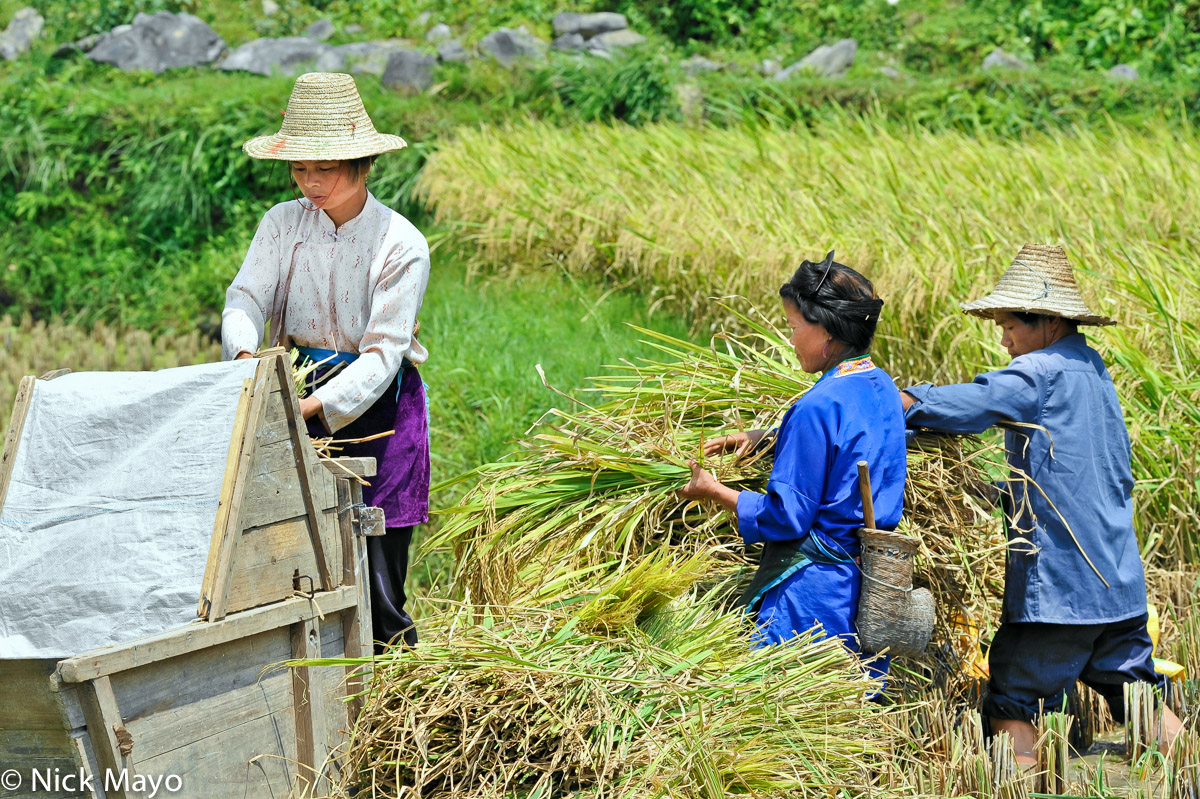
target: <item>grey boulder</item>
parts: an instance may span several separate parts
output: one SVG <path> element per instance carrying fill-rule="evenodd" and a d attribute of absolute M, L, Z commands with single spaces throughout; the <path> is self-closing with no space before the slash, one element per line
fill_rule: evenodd
<path fill-rule="evenodd" d="M 61 44 L 57 46 L 53 53 L 53 57 L 59 57 L 75 52 L 80 52 L 87 53 L 99 44 L 107 34 L 91 34 L 73 42 Z"/>
<path fill-rule="evenodd" d="M 35 9 L 27 7 L 21 9 L 16 12 L 5 30 L 0 35 L 0 56 L 7 60 L 12 61 L 30 50 L 33 43 L 40 34 L 45 21 Z"/>
<path fill-rule="evenodd" d="M 1118 64 L 1109 69 L 1107 74 L 1115 80 L 1134 81 L 1139 78 L 1138 70 L 1133 66 L 1125 64 Z"/>
<path fill-rule="evenodd" d="M 563 51 L 587 51 L 587 46 L 586 41 L 582 35 L 578 33 L 570 33 L 559 36 L 551 43 L 551 47 L 556 50 Z"/>
<path fill-rule="evenodd" d="M 439 43 L 450 39 L 453 35 L 451 28 L 447 25 L 443 23 L 439 23 L 431 28 L 425 35 L 425 40 L 430 43 Z"/>
<path fill-rule="evenodd" d="M 882 66 L 877 69 L 878 73 L 886 77 L 893 79 L 899 79 L 903 77 L 902 73 L 893 67 L 889 66 Z"/>
<path fill-rule="evenodd" d="M 990 53 L 985 58 L 982 63 L 983 70 L 999 69 L 1025 70 L 1030 68 L 1030 65 L 1018 57 L 998 47 Z"/>
<path fill-rule="evenodd" d="M 129 26 L 119 26 L 103 37 L 88 53 L 88 57 L 96 62 L 112 64 L 123 71 L 150 70 L 156 74 L 170 68 L 197 66 L 211 63 L 217 59 L 225 49 L 225 41 L 203 21 L 187 13 L 173 13 L 164 11 L 149 15 L 139 12 Z"/>
<path fill-rule="evenodd" d="M 628 25 L 626 19 L 622 14 L 610 12 L 589 13 L 585 14 L 566 12 L 556 14 L 553 20 L 553 26 L 556 37 L 561 37 L 570 34 L 580 34 L 583 38 L 588 39 L 600 34 L 627 29 Z"/>
<path fill-rule="evenodd" d="M 355 74 L 373 74 L 379 76 L 383 75 L 390 56 L 395 52 L 407 49 L 409 42 L 402 40 L 385 40 L 370 42 L 360 42 L 330 47 L 316 59 L 316 70 L 324 72 L 343 72 Z"/>
<path fill-rule="evenodd" d="M 780 72 L 783 68 L 782 63 L 774 59 L 763 59 L 757 66 L 757 71 L 762 75 L 766 77 L 772 77 Z"/>
<path fill-rule="evenodd" d="M 473 58 L 473 54 L 464 48 L 461 42 L 457 39 L 452 39 L 438 45 L 437 50 L 437 56 L 439 61 L 444 62 L 454 62 L 461 63 L 469 61 Z"/>
<path fill-rule="evenodd" d="M 646 41 L 647 37 L 627 29 L 598 34 L 587 40 L 588 49 L 594 52 L 598 51 L 609 52 L 613 50 L 640 45 Z"/>
<path fill-rule="evenodd" d="M 425 91 L 433 85 L 433 70 L 436 63 L 435 56 L 413 50 L 401 50 L 392 53 L 388 59 L 386 68 L 380 82 L 389 89 L 406 91 L 421 92 Z"/>
<path fill-rule="evenodd" d="M 698 55 L 693 55 L 692 57 L 680 63 L 686 75 L 693 77 L 700 74 L 709 73 L 720 71 L 724 68 L 724 65 Z"/>
<path fill-rule="evenodd" d="M 798 62 L 776 73 L 773 80 L 784 81 L 801 72 L 808 72 L 823 77 L 842 77 L 853 64 L 858 46 L 854 38 L 840 40 L 832 45 L 821 45 Z"/>
<path fill-rule="evenodd" d="M 322 41 L 326 40 L 334 34 L 336 29 L 333 23 L 327 19 L 324 19 L 314 22 L 305 29 L 304 34 L 307 37 Z"/>
<path fill-rule="evenodd" d="M 306 37 L 284 37 L 280 38 L 264 38 L 249 42 L 233 51 L 218 65 L 220 69 L 228 71 L 246 71 L 269 76 L 274 73 L 295 74 L 305 67 L 313 65 L 332 48 L 325 43 Z"/>
<path fill-rule="evenodd" d="M 541 60 L 545 58 L 545 43 L 522 30 L 501 28 L 483 37 L 479 44 L 480 52 L 487 54 L 504 66 L 510 66 L 522 60 Z"/>

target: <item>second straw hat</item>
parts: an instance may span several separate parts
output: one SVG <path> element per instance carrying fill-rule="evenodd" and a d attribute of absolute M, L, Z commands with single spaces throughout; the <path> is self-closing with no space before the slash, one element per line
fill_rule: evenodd
<path fill-rule="evenodd" d="M 279 131 L 272 135 L 253 138 L 243 145 L 243 150 L 253 158 L 291 161 L 304 160 L 333 160 L 354 159 L 401 149 L 408 145 L 400 136 L 378 133 L 366 111 L 352 77 L 346 73 L 306 73 L 297 78 Z"/>
<path fill-rule="evenodd" d="M 961 308 L 965 312 L 985 318 L 993 318 L 996 311 L 1035 313 L 1066 318 L 1088 325 L 1114 325 L 1116 320 L 1094 313 L 1086 304 L 1080 292 L 1064 249 L 1058 245 L 1025 244 L 990 294 L 982 299 L 963 304 Z"/>

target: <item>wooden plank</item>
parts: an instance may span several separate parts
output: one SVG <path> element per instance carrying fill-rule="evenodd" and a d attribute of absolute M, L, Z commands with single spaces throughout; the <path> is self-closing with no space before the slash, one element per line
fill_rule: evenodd
<path fill-rule="evenodd" d="M 291 657 L 289 628 L 285 627 L 114 675 L 112 683 L 134 744 L 133 749 L 139 764 L 191 745 L 218 732 L 282 712 L 290 715 L 292 708 L 291 676 L 288 669 L 273 666 Z"/>
<path fill-rule="evenodd" d="M 2 512 L 8 489 L 19 444 L 34 392 L 35 379 L 31 376 L 25 376 L 19 383 L 8 430 L 0 457 L 0 512 Z"/>
<path fill-rule="evenodd" d="M 310 443 L 300 415 L 298 400 L 288 364 L 284 357 L 278 356 L 276 360 L 280 383 L 283 393 L 282 397 L 295 445 L 294 454 L 306 511 L 310 521 L 310 536 L 317 562 L 322 590 L 331 590 L 334 585 L 320 530 L 321 519 L 313 497 L 311 467 L 316 466 L 316 456 Z M 323 486 L 332 479 L 325 472 L 320 472 L 316 481 Z"/>
<path fill-rule="evenodd" d="M 268 446 L 284 441 L 291 441 L 290 428 L 283 409 L 282 402 L 277 404 L 272 402 L 268 407 L 261 426 L 257 435 L 257 442 L 259 446 Z M 272 409 L 277 409 L 279 418 L 271 418 L 274 414 Z"/>
<path fill-rule="evenodd" d="M 377 468 L 376 459 L 370 458 L 337 457 L 335 458 L 322 460 L 322 464 L 335 476 L 347 476 L 347 470 L 356 475 L 363 478 L 375 476 Z"/>
<path fill-rule="evenodd" d="M 51 678 L 57 661 L 52 659 L 28 659 L 24 660 L 0 660 L 0 731 L 17 729 L 28 730 L 54 729 L 61 730 L 67 728 L 67 720 L 62 698 L 52 687 Z"/>
<path fill-rule="evenodd" d="M 362 551 L 362 538 L 356 535 L 351 509 L 355 502 L 355 497 L 361 497 L 361 485 L 347 477 L 338 477 L 336 481 L 339 515 L 339 530 L 341 538 L 343 577 L 343 585 L 360 585 L 359 556 Z M 369 623 L 365 642 L 360 609 L 357 605 L 346 610 L 342 615 L 342 627 L 343 650 L 347 657 L 360 657 L 370 654 Z M 360 667 L 348 666 L 345 670 L 345 695 L 357 694 L 363 687 Z M 348 726 L 352 726 L 361 711 L 363 702 L 360 697 L 347 702 Z M 369 588 L 366 583 L 362 583 L 366 592 Z"/>
<path fill-rule="evenodd" d="M 360 657 L 373 654 L 374 641 L 372 619 L 372 613 L 368 574 L 367 543 L 364 537 L 358 533 L 357 526 L 352 523 L 354 528 L 353 543 L 355 555 L 355 564 L 356 584 L 362 586 L 358 596 L 356 620 L 357 624 Z M 350 505 L 360 505 L 363 501 L 362 486 L 353 481 L 350 485 L 351 494 Z"/>
<path fill-rule="evenodd" d="M 325 668 L 319 670 L 324 686 L 324 709 L 326 721 L 326 731 L 328 750 L 333 751 L 349 733 L 361 710 L 362 699 L 346 699 L 363 688 L 362 667 L 347 667 L 343 669 Z M 340 618 L 329 615 L 321 622 L 321 637 L 322 657 L 329 658 L 344 657 L 357 657 L 353 652 L 358 648 L 349 642 L 345 633 L 350 624 L 346 617 L 357 614 L 357 608 L 352 607 L 341 612 Z"/>
<path fill-rule="evenodd" d="M 59 767 L 74 767 L 74 749 L 69 733 L 64 729 L 21 729 L 13 718 L 14 727 L 0 731 L 0 764 L 4 769 L 14 768 L 28 777 L 29 770 L 35 768 L 41 769 Z M 1 790 L 0 796 L 7 796 Z"/>
<path fill-rule="evenodd" d="M 216 577 L 215 572 L 222 557 L 222 549 L 225 544 L 224 532 L 228 526 L 232 496 L 249 416 L 253 385 L 253 379 L 246 379 L 243 383 L 228 451 L 226 467 L 219 499 L 219 504 L 209 551 L 197 612 L 197 616 L 203 618 L 207 617 L 211 603 L 208 587 L 213 585 Z"/>
<path fill-rule="evenodd" d="M 218 622 L 196 623 L 160 634 L 115 646 L 98 649 L 60 661 L 56 671 L 57 678 L 65 683 L 77 683 L 122 671 L 293 624 L 317 616 L 317 609 L 326 614 L 339 611 L 358 602 L 359 590 L 357 586 L 344 586 L 331 592 L 319 593 L 312 599 L 301 597 L 232 615 Z"/>
<path fill-rule="evenodd" d="M 183 788 L 173 795 L 161 790 L 156 799 L 166 796 L 188 799 L 270 799 L 290 796 L 295 774 L 294 753 L 289 748 L 294 736 L 290 707 L 270 715 L 260 717 L 232 727 L 215 726 L 204 739 L 137 763 L 141 772 L 148 775 L 177 775 Z"/>
<path fill-rule="evenodd" d="M 315 557 L 309 542 L 307 517 L 301 516 L 263 527 L 253 528 L 245 532 L 238 549 L 238 562 L 233 574 L 228 596 L 227 613 L 232 613 L 289 598 L 293 595 L 295 573 L 312 579 L 300 582 L 300 589 L 308 593 L 319 586 Z M 331 536 L 329 550 L 340 560 L 342 547 L 336 536 Z M 329 527 L 332 520 L 328 518 L 322 526 L 322 533 Z"/>
<path fill-rule="evenodd" d="M 261 526 L 308 514 L 302 482 L 293 464 L 286 468 L 276 472 L 255 474 L 252 484 L 248 487 L 242 502 L 242 530 Z M 327 511 L 336 505 L 336 494 L 314 480 L 312 484 L 318 490 L 314 498 L 314 504 L 319 512 Z M 314 465 L 309 473 L 320 472 L 320 478 L 332 478 L 322 466 Z"/>
<path fill-rule="evenodd" d="M 296 727 L 296 759 L 301 768 L 299 776 L 302 792 L 309 792 L 318 781 L 318 753 L 322 756 L 320 762 L 324 762 L 324 694 L 316 689 L 318 684 L 310 666 L 296 666 L 291 669 L 292 681 L 292 697 Z M 316 619 L 310 619 L 291 626 L 292 657 L 296 660 L 321 657 L 321 647 L 319 623 Z"/>
<path fill-rule="evenodd" d="M 247 415 L 237 473 L 228 497 L 222 495 L 222 502 L 228 501 L 228 510 L 223 519 L 224 527 L 214 529 L 214 539 L 220 538 L 220 545 L 213 543 L 202 586 L 199 615 L 213 622 L 224 617 L 228 586 L 238 543 L 243 528 L 241 507 L 247 484 L 253 480 L 250 471 L 256 449 L 256 438 L 254 434 L 260 425 L 272 379 L 270 360 L 262 360 L 255 371 L 253 394 Z"/>
<path fill-rule="evenodd" d="M 126 731 L 109 676 L 101 676 L 84 684 L 81 690 L 81 700 L 91 743 L 98 762 L 99 772 L 106 784 L 106 799 L 132 799 L 143 796 L 140 792 L 124 790 L 117 776 L 124 773 L 132 777 L 134 773 L 131 761 L 127 753 L 122 751 L 118 733 Z M 108 778 L 111 774 L 113 779 L 111 785 Z"/>
<path fill-rule="evenodd" d="M 259 445 L 255 462 L 253 469 L 256 474 L 280 472 L 290 468 L 295 468 L 294 443 L 289 439 L 264 446 Z"/>
<path fill-rule="evenodd" d="M 356 563 L 354 540 L 352 501 L 352 496 L 349 477 L 336 477 L 335 482 L 335 488 L 337 499 L 336 506 L 338 510 L 337 523 L 338 536 L 342 555 L 342 572 L 341 585 L 355 585 L 358 581 L 355 571 Z"/>

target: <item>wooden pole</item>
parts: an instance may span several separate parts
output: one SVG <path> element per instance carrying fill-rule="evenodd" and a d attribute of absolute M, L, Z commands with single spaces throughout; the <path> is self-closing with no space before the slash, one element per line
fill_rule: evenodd
<path fill-rule="evenodd" d="M 875 519 L 874 515 L 872 493 L 867 461 L 859 461 L 857 465 L 858 469 L 860 490 L 862 495 L 862 499 L 865 527 L 869 529 L 875 529 Z"/>

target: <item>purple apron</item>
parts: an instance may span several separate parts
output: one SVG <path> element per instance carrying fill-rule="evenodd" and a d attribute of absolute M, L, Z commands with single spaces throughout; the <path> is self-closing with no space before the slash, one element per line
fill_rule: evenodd
<path fill-rule="evenodd" d="M 387 534 L 366 538 L 370 576 L 373 633 L 377 641 L 390 642 L 399 636 L 409 647 L 417 644 L 417 634 L 411 618 L 404 608 L 406 597 L 404 589 L 413 527 L 428 521 L 430 473 L 428 416 L 424 386 L 416 367 L 405 360 L 395 386 L 390 386 L 378 400 L 355 421 L 333 434 L 334 441 L 367 437 L 391 430 L 395 431 L 393 435 L 367 442 L 335 445 L 341 447 L 338 456 L 376 458 L 377 472 L 363 488 L 364 504 L 383 508 Z M 317 415 L 307 421 L 310 437 L 326 437 L 330 435 Z M 317 361 L 329 356 L 332 352 L 300 347 L 301 352 Z M 328 373 L 328 368 L 317 371 L 317 380 Z M 350 360 L 358 356 L 342 353 L 343 359 Z M 376 653 L 382 649 L 377 642 Z"/>
<path fill-rule="evenodd" d="M 423 383 L 415 366 L 406 364 L 398 377 L 398 391 L 391 387 L 366 411 L 353 422 L 332 434 L 336 446 L 341 447 L 338 456 L 376 458 L 376 476 L 367 479 L 372 485 L 363 487 L 364 504 L 383 508 L 388 528 L 412 526 L 428 522 L 430 471 L 428 415 Z M 327 437 L 331 435 L 317 416 L 308 420 L 309 435 L 313 437 Z M 339 440 L 365 438 L 392 430 L 393 435 L 367 442 L 339 444 Z M 322 377 L 328 370 L 319 370 Z"/>

